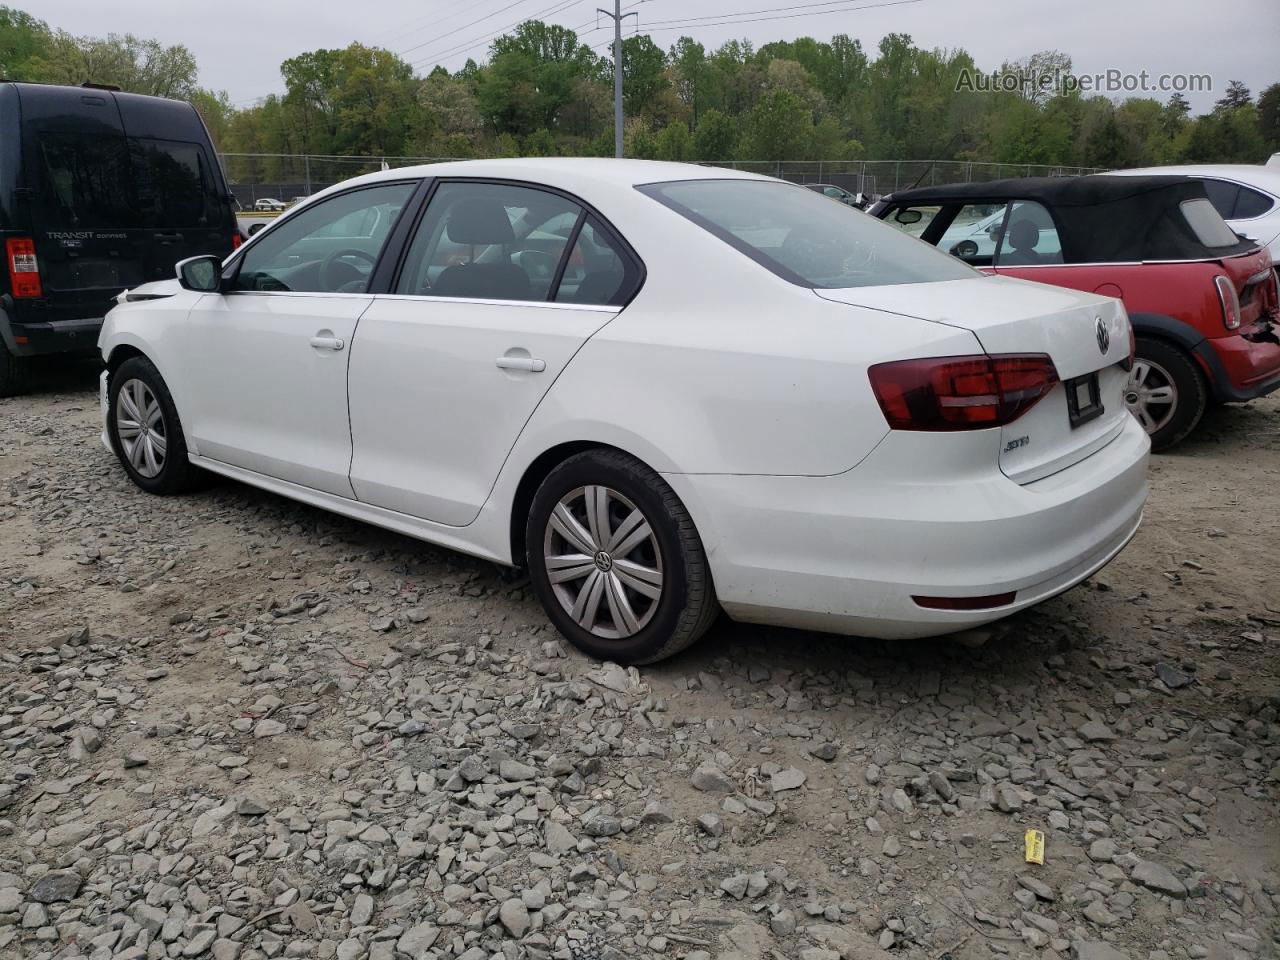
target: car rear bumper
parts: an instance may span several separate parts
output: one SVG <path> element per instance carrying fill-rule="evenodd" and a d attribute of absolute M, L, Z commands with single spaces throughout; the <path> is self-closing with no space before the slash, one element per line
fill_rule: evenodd
<path fill-rule="evenodd" d="M 1212 388 L 1217 399 L 1228 402 L 1242 402 L 1270 394 L 1280 388 L 1280 344 L 1270 339 L 1248 339 L 1243 335 L 1237 335 L 1203 340 L 1196 348 L 1197 353 L 1212 373 Z M 1267 331 L 1257 329 L 1256 325 L 1250 336 L 1266 336 Z M 1272 327 L 1269 332 L 1275 337 L 1280 331 Z"/>
<path fill-rule="evenodd" d="M 741 620 L 886 638 L 913 638 L 942 634 L 996 620 L 1067 590 L 1109 562 L 1137 532 L 1147 494 L 1148 439 L 1136 420 L 1129 417 L 1117 439 L 1081 462 L 1032 484 L 1020 485 L 1003 476 L 996 465 L 996 440 L 977 458 L 971 436 L 892 432 L 859 467 L 835 477 L 666 476 L 693 515 L 707 548 L 718 598 L 731 616 Z M 914 596 L 968 598 L 1014 592 L 1013 602 L 978 610 L 929 609 L 917 605 Z"/>
<path fill-rule="evenodd" d="M 64 353 L 87 354 L 96 352 L 97 339 L 103 323 L 103 318 L 49 322 L 19 323 L 11 320 L 0 325 L 6 346 L 15 356 L 31 356 Z"/>

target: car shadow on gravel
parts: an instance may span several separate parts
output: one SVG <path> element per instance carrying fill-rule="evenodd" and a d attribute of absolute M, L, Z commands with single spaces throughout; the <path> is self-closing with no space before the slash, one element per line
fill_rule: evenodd
<path fill-rule="evenodd" d="M 80 359 L 63 356 L 31 357 L 28 388 L 24 394 L 34 396 L 82 391 L 96 393 L 99 375 L 102 369 L 102 363 L 94 357 Z"/>

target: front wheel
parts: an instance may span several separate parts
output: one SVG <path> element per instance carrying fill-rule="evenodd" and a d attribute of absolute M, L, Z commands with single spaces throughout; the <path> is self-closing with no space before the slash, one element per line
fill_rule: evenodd
<path fill-rule="evenodd" d="M 1125 390 L 1125 403 L 1150 436 L 1153 450 L 1158 452 L 1169 448 L 1182 441 L 1198 424 L 1208 404 L 1208 390 L 1204 379 L 1191 356 L 1179 348 L 1160 340 L 1137 338 L 1134 363 Z"/>
<path fill-rule="evenodd" d="M 670 656 L 694 642 L 713 622 L 719 610 L 701 540 L 683 504 L 661 477 L 638 460 L 619 451 L 597 450 L 577 454 L 556 467 L 545 479 L 534 496 L 526 526 L 526 554 L 532 583 L 550 619 L 573 645 L 594 658 L 629 664 L 652 663 Z"/>
<path fill-rule="evenodd" d="M 150 493 L 163 495 L 181 492 L 191 487 L 197 469 L 190 464 L 183 431 L 171 396 L 163 379 L 149 359 L 138 356 L 125 361 L 111 376 L 109 381 L 107 430 L 112 446 L 128 475 L 138 487 Z"/>

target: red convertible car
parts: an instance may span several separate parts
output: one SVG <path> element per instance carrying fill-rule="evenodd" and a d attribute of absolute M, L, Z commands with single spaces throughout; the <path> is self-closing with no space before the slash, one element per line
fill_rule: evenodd
<path fill-rule="evenodd" d="M 1209 402 L 1244 402 L 1280 389 L 1280 309 L 1276 275 L 1267 249 L 1234 233 L 1211 205 L 1202 183 L 1182 176 L 1091 176 L 1075 178 L 1031 178 L 924 188 L 898 192 L 879 201 L 869 212 L 983 270 L 1116 297 L 1124 301 L 1136 335 L 1136 356 L 1125 401 L 1146 428 L 1157 451 L 1172 446 L 1193 431 Z"/>

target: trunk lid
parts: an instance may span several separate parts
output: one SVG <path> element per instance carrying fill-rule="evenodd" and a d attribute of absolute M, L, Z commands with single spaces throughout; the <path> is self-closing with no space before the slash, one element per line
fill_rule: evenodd
<path fill-rule="evenodd" d="M 1061 382 L 1024 415 L 1002 428 L 999 463 L 1003 473 L 1023 485 L 1046 477 L 1086 458 L 1114 439 L 1130 415 L 1122 401 L 1127 372 L 1119 365 L 1128 358 L 1130 341 L 1128 316 L 1119 300 L 1005 277 L 984 277 L 980 279 L 815 291 L 824 298 L 971 330 L 988 354 L 1046 353 L 1053 362 Z M 1087 417 L 1092 376 L 1096 375 L 1099 413 Z M 1086 404 L 1086 417 L 1075 417 L 1076 399 Z"/>

